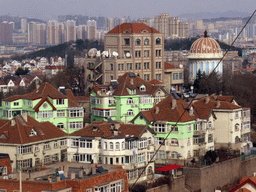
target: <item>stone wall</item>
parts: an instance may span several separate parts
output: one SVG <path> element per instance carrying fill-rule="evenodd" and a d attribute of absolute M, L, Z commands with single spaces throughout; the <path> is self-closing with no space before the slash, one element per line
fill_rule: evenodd
<path fill-rule="evenodd" d="M 214 192 L 214 191 L 217 187 L 221 187 L 229 183 L 231 183 L 244 176 L 252 177 L 254 172 L 256 172 L 256 158 L 253 158 L 243 161 L 242 162 L 240 157 L 232 159 L 223 162 L 214 164 L 209 166 L 200 168 L 184 167 L 183 169 L 183 173 L 185 176 L 185 181 L 187 185 L 191 187 L 194 191 L 200 190 L 201 188 L 201 192 Z"/>

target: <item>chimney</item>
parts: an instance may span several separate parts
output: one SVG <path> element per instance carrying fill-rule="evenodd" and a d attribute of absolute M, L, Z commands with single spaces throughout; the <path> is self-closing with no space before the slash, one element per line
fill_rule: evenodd
<path fill-rule="evenodd" d="M 133 86 L 134 82 L 132 78 L 131 77 L 130 82 Z"/>
<path fill-rule="evenodd" d="M 217 95 L 213 95 L 213 99 L 216 100 L 217 100 Z"/>
<path fill-rule="evenodd" d="M 177 103 L 175 99 L 172 99 L 172 109 L 175 109 L 177 105 Z"/>
<path fill-rule="evenodd" d="M 80 169 L 79 172 L 79 178 L 83 178 L 83 171 L 84 173 L 83 169 Z"/>
<path fill-rule="evenodd" d="M 11 126 L 15 126 L 16 122 L 15 119 L 12 119 L 11 122 Z"/>
<path fill-rule="evenodd" d="M 50 176 L 48 176 L 48 182 L 51 183 L 52 183 L 52 177 Z"/>
<path fill-rule="evenodd" d="M 114 130 L 114 136 L 118 136 L 118 131 L 116 130 Z"/>
<path fill-rule="evenodd" d="M 159 112 L 159 107 L 156 107 L 155 110 L 155 114 L 158 114 Z"/>
<path fill-rule="evenodd" d="M 205 103 L 208 104 L 210 100 L 209 96 L 208 95 L 205 99 Z"/>
<path fill-rule="evenodd" d="M 217 108 L 220 107 L 220 103 L 221 104 L 219 100 L 217 100 L 216 108 L 217 106 Z"/>
<path fill-rule="evenodd" d="M 76 178 L 75 173 L 76 172 L 71 172 L 71 180 L 74 180 Z"/>
<path fill-rule="evenodd" d="M 115 122 L 114 126 L 117 131 L 120 127 L 120 124 L 116 123 Z"/>
<path fill-rule="evenodd" d="M 25 122 L 28 122 L 28 116 L 27 112 L 23 112 L 22 115 L 23 118 Z"/>

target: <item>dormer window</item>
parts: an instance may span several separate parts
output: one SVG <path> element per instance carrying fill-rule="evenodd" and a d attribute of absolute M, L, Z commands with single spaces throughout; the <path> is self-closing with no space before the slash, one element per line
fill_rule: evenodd
<path fill-rule="evenodd" d="M 14 102 L 14 106 L 19 106 L 19 102 Z"/>
<path fill-rule="evenodd" d="M 193 112 L 193 107 L 191 107 L 189 111 L 189 115 L 192 116 L 194 111 Z"/>
<path fill-rule="evenodd" d="M 130 90 L 131 92 L 130 93 L 131 95 L 135 95 L 136 93 L 136 89 Z"/>
<path fill-rule="evenodd" d="M 128 98 L 127 102 L 128 106 L 130 104 L 134 104 L 134 102 L 132 98 Z"/>
<path fill-rule="evenodd" d="M 57 105 L 64 105 L 64 99 L 57 99 Z"/>
<path fill-rule="evenodd" d="M 146 88 L 143 84 L 140 88 L 140 91 L 144 92 L 145 90 L 146 92 Z"/>
<path fill-rule="evenodd" d="M 34 128 L 32 128 L 29 134 L 29 137 L 36 136 L 37 134 L 37 133 Z"/>

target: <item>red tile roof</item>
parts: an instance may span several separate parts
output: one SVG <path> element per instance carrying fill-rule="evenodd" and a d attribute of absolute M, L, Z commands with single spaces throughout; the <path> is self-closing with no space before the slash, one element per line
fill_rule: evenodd
<path fill-rule="evenodd" d="M 133 33 L 140 33 L 138 34 L 144 33 L 145 29 L 148 33 L 160 33 L 160 32 L 153 28 L 146 25 L 147 24 L 141 23 L 124 23 L 122 24 L 117 26 L 108 32 L 107 34 L 114 34 L 127 33 L 127 32 L 132 34 Z"/>
<path fill-rule="evenodd" d="M 38 112 L 40 107 L 44 102 L 48 102 L 52 108 L 53 110 L 57 110 L 56 109 L 49 100 L 48 98 L 42 98 L 37 104 L 34 108 L 35 111 Z"/>
<path fill-rule="evenodd" d="M 12 119 L 12 120 L 8 120 L 5 124 L 1 125 L 0 130 L 0 136 L 4 134 L 7 138 L 6 139 L 2 138 L 0 139 L 0 143 L 25 144 L 41 141 L 45 140 L 58 138 L 66 136 L 67 134 L 49 122 L 42 122 L 40 123 L 31 117 L 27 115 L 27 123 L 25 120 L 22 116 L 17 116 Z M 36 131 L 37 135 L 35 136 L 29 136 L 29 134 L 32 129 L 32 128 Z M 15 121 L 15 125 L 11 127 L 11 121 Z"/>
<path fill-rule="evenodd" d="M 176 101 L 177 106 L 173 109 L 172 110 L 172 105 L 173 97 L 170 95 L 164 99 L 151 109 L 148 111 L 143 111 L 138 114 L 134 119 L 138 117 L 139 115 L 143 115 L 146 119 L 148 122 L 157 121 L 179 122 L 186 122 L 191 121 L 195 119 L 195 115 L 190 116 L 186 107 L 187 106 L 185 101 L 180 99 Z"/>
<path fill-rule="evenodd" d="M 160 81 L 155 79 L 151 79 L 153 80 L 149 81 L 150 84 L 155 85 L 163 84 L 164 83 Z"/>
<path fill-rule="evenodd" d="M 164 69 L 179 69 L 179 68 L 167 62 L 164 62 Z"/>
<path fill-rule="evenodd" d="M 252 187 L 253 186 L 256 190 L 256 177 L 252 177 L 252 178 L 245 179 L 245 177 L 243 180 L 243 177 L 239 185 L 230 191 L 231 192 L 237 192 L 235 191 L 244 192 L 251 192 L 251 191 L 246 189 L 246 190 L 243 188 L 242 188 L 245 184 L 250 183 Z"/>

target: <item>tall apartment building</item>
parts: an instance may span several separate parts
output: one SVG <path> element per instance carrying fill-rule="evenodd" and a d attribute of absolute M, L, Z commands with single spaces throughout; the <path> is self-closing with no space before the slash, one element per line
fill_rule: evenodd
<path fill-rule="evenodd" d="M 58 44 L 58 40 L 57 25 L 58 24 L 57 21 L 53 20 L 49 20 L 51 21 L 48 21 L 47 26 L 47 44 Z"/>
<path fill-rule="evenodd" d="M 0 43 L 3 44 L 8 44 L 12 43 L 12 37 L 13 27 L 11 23 L 6 21 L 5 21 L 1 23 L 0 24 Z"/>
<path fill-rule="evenodd" d="M 42 23 L 38 24 L 37 25 L 37 44 L 46 44 L 46 24 Z"/>
<path fill-rule="evenodd" d="M 36 44 L 37 40 L 37 23 L 35 22 L 29 22 L 28 25 L 28 43 L 32 44 Z"/>
<path fill-rule="evenodd" d="M 80 39 L 85 40 L 86 38 L 86 32 L 87 26 L 85 25 L 80 25 L 78 26 L 77 27 L 77 38 Z"/>
<path fill-rule="evenodd" d="M 65 42 L 65 31 L 64 24 L 62 23 L 57 23 L 57 39 L 56 44 L 59 44 Z"/>
<path fill-rule="evenodd" d="M 76 41 L 76 22 L 73 20 L 67 20 L 65 23 L 65 41 L 67 42 L 72 41 Z"/>
<path fill-rule="evenodd" d="M 26 18 L 22 18 L 21 21 L 21 32 L 24 33 L 27 31 L 27 19 Z"/>
<path fill-rule="evenodd" d="M 87 84 L 88 88 L 90 83 L 97 82 L 100 84 L 109 84 L 111 80 L 116 79 L 121 76 L 127 72 L 131 72 L 147 81 L 154 79 L 158 80 L 163 81 L 164 68 L 163 65 L 164 38 L 162 34 L 158 31 L 142 23 L 123 23 L 125 24 L 119 25 L 110 31 L 105 35 L 105 45 L 104 50 L 109 53 L 107 57 L 98 54 L 92 55 L 85 59 L 85 63 L 87 68 L 86 72 Z"/>
<path fill-rule="evenodd" d="M 95 40 L 97 37 L 97 22 L 94 20 L 88 20 L 87 23 L 87 39 L 91 40 Z"/>
<path fill-rule="evenodd" d="M 114 18 L 107 18 L 107 31 L 109 31 L 113 29 L 114 27 Z"/>
<path fill-rule="evenodd" d="M 165 38 L 174 38 L 183 37 L 181 38 L 187 37 L 188 23 L 186 22 L 180 22 L 179 18 L 177 17 L 169 17 L 169 14 L 167 13 L 162 13 L 158 15 L 156 15 L 154 21 L 154 26 L 159 32 L 163 33 Z M 180 31 L 181 29 L 181 33 Z"/>

